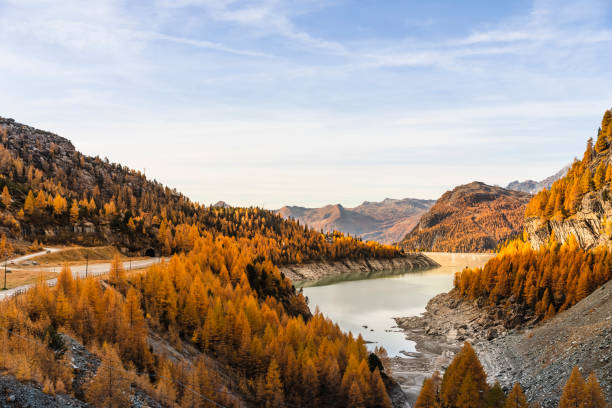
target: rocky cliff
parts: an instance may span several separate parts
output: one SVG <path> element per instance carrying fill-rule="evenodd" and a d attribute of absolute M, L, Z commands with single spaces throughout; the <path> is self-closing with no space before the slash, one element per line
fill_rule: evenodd
<path fill-rule="evenodd" d="M 480 182 L 473 182 L 458 187 L 443 194 L 433 207 L 422 217 L 414 229 L 400 242 L 400 246 L 408 250 L 463 252 L 483 252 L 495 250 L 498 244 L 522 231 L 524 216 L 524 209 L 531 196 L 527 193 L 509 190 L 495 186 L 490 186 Z"/>
<path fill-rule="evenodd" d="M 537 249 L 549 242 L 553 235 L 558 242 L 566 242 L 570 236 L 574 236 L 583 248 L 590 249 L 602 245 L 611 245 L 610 229 L 612 218 L 612 203 L 609 189 L 592 192 L 583 197 L 578 212 L 570 218 L 558 220 L 553 218 L 549 220 L 538 217 L 529 217 L 525 223 L 525 229 L 532 247 Z"/>
<path fill-rule="evenodd" d="M 612 245 L 612 111 L 606 111 L 595 143 L 589 138 L 582 160 L 575 160 L 564 177 L 554 182 L 549 189 L 543 190 L 536 194 L 526 208 L 526 216 L 525 229 L 532 247 L 538 248 L 546 244 L 553 237 L 558 242 L 565 242 L 574 235 L 581 247 L 588 249 L 603 245 Z"/>

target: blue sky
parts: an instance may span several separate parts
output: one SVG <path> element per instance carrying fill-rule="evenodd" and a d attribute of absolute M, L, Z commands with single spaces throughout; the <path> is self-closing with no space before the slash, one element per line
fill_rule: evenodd
<path fill-rule="evenodd" d="M 603 0 L 553 1 L 320 1 L 316 0 L 270 1 L 197 0 L 119 1 L 0 0 L 0 115 L 69 137 L 79 150 L 137 168 L 205 204 L 221 200 L 237 205 L 258 205 L 273 209 L 286 204 L 314 206 L 337 202 L 349 206 L 390 197 L 436 198 L 448 188 L 475 180 L 504 185 L 515 179 L 540 179 L 552 174 L 582 152 L 587 137 L 594 136 L 604 110 L 612 106 L 612 3 Z"/>

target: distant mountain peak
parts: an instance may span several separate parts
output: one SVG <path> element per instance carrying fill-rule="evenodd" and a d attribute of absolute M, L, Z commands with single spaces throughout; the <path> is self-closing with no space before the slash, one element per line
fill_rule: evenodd
<path fill-rule="evenodd" d="M 358 236 L 366 240 L 373 240 L 385 243 L 397 242 L 415 225 L 421 215 L 434 204 L 434 200 L 406 199 L 398 199 L 387 198 L 379 202 L 365 201 L 357 207 L 347 208 L 340 204 L 331 204 L 318 208 L 308 208 L 296 206 L 285 206 L 276 211 L 280 215 L 285 218 L 293 218 L 318 230 L 329 232 L 333 230 L 338 230 L 354 236 Z"/>
<path fill-rule="evenodd" d="M 232 206 L 228 204 L 224 201 L 221 200 L 217 202 L 212 206 L 214 207 L 227 208 L 231 208 Z"/>
<path fill-rule="evenodd" d="M 517 180 L 513 181 L 508 184 L 506 188 L 512 190 L 527 192 L 527 193 L 534 194 L 543 189 L 547 189 L 551 187 L 554 182 L 560 179 L 566 175 L 571 165 L 565 165 L 561 170 L 554 174 L 540 181 L 530 180 L 526 180 L 521 182 Z"/>

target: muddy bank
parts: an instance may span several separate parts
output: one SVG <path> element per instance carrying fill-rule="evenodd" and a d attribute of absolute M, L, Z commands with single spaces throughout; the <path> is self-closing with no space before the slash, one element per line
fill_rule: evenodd
<path fill-rule="evenodd" d="M 390 259 L 371 259 L 308 263 L 296 265 L 281 266 L 280 270 L 284 275 L 293 281 L 311 281 L 325 279 L 343 275 L 354 274 L 366 276 L 367 278 L 367 274 L 392 270 L 402 270 L 404 271 L 424 269 L 439 266 L 439 264 L 423 254 L 407 254 L 403 256 Z"/>

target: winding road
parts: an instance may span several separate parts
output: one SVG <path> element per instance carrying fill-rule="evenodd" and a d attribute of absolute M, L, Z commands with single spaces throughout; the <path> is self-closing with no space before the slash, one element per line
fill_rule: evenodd
<path fill-rule="evenodd" d="M 83 278 L 87 276 L 96 276 L 105 274 L 110 271 L 111 263 L 108 262 L 104 263 L 87 264 L 73 265 L 69 266 L 75 278 Z M 12 259 L 8 261 L 11 270 L 29 271 L 36 272 L 61 272 L 61 266 L 45 267 L 26 267 L 28 268 L 17 267 L 13 264 L 31 259 L 49 252 L 55 252 L 61 250 L 60 248 L 47 248 L 43 251 Z M 142 259 L 122 262 L 124 269 L 129 270 L 145 268 L 161 262 L 163 258 L 155 257 L 157 258 Z M 35 284 L 28 284 L 2 291 L 0 291 L 0 302 L 6 298 L 26 291 L 31 288 Z M 50 286 L 54 286 L 57 282 L 57 277 L 46 281 Z"/>

